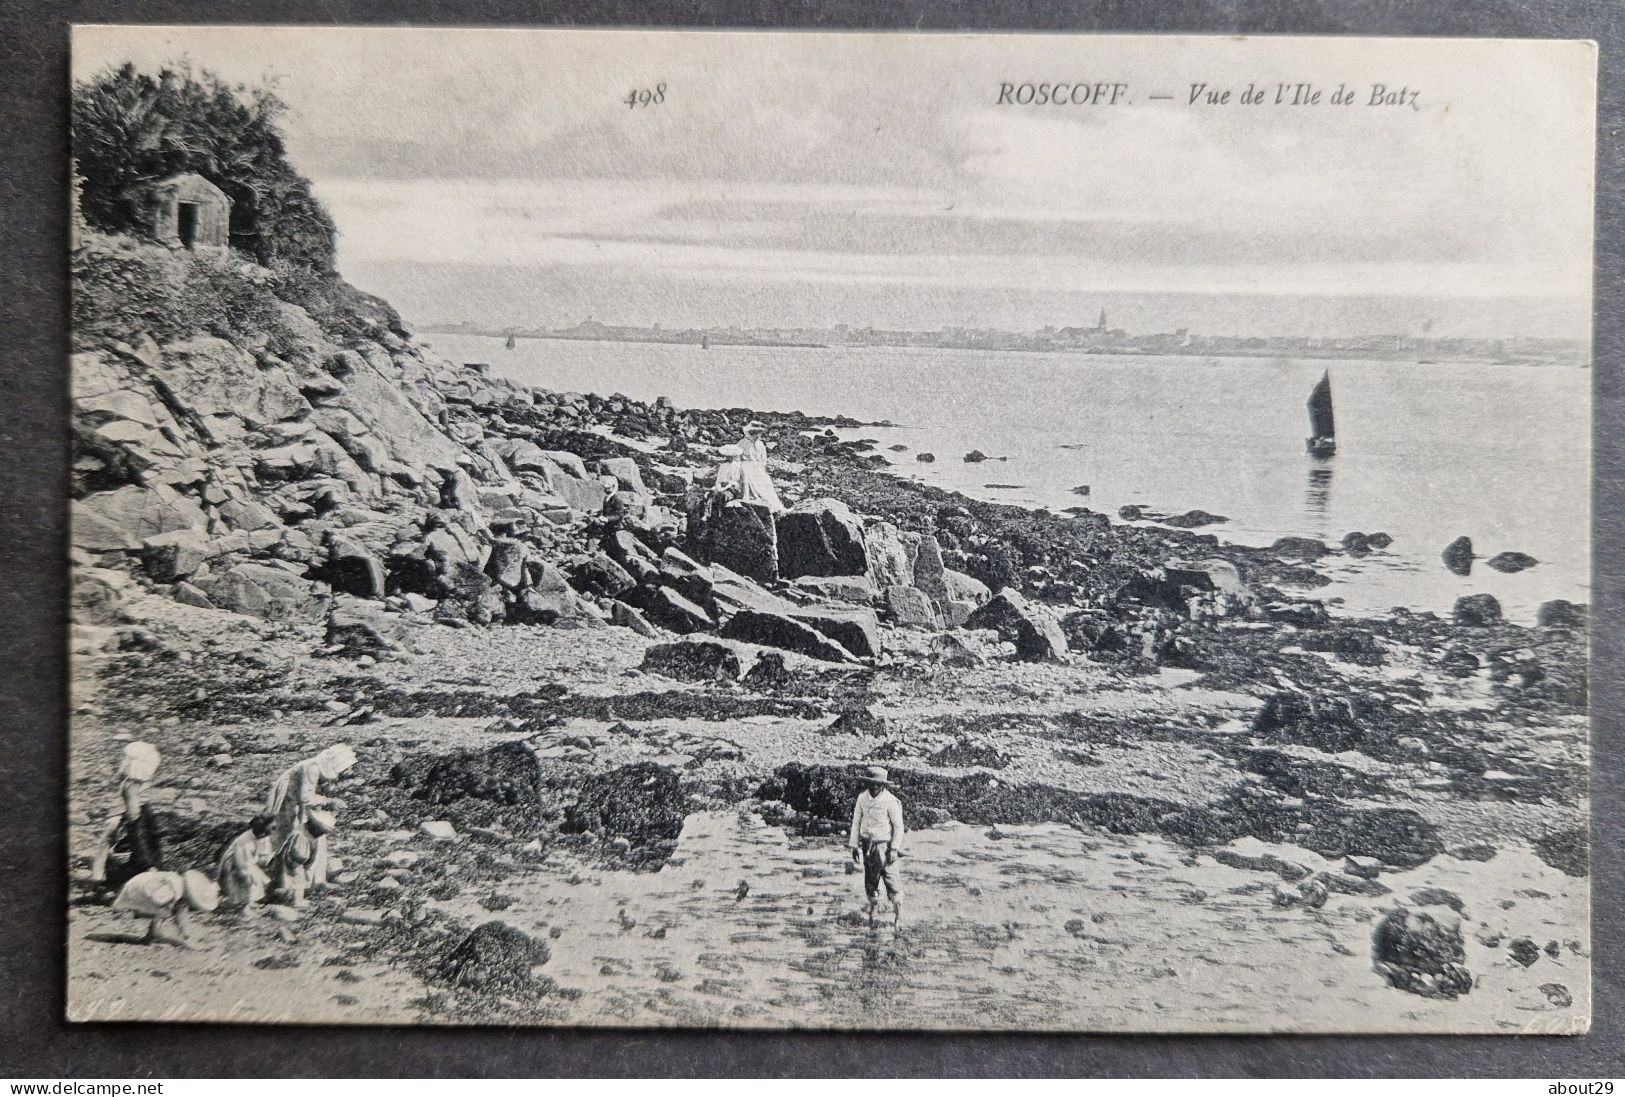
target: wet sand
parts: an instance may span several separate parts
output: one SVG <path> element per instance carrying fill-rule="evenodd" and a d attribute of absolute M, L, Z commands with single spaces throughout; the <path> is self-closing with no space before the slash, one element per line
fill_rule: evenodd
<path fill-rule="evenodd" d="M 1413 869 L 1381 871 L 1382 895 L 1331 894 L 1323 907 L 1280 906 L 1281 864 L 1338 876 L 1347 866 L 1291 844 L 1244 838 L 1217 848 L 1192 848 L 1156 834 L 1115 834 L 1089 825 L 978 826 L 952 822 L 914 829 L 902 863 L 907 896 L 901 929 L 864 925 L 861 875 L 850 875 L 842 840 L 769 824 L 755 801 L 716 802 L 688 815 L 672 856 L 657 872 L 621 867 L 588 840 L 525 844 L 493 832 L 437 842 L 372 807 L 372 792 L 404 751 L 493 745 L 516 737 L 504 720 L 431 714 L 344 724 L 351 712 L 267 712 L 302 692 L 328 697 L 436 686 L 500 698 L 553 681 L 589 697 L 655 688 L 675 697 L 695 689 L 635 671 L 642 644 L 623 630 L 433 630 L 419 660 L 366 668 L 313 656 L 312 636 L 153 599 L 152 618 L 181 628 L 196 651 L 249 645 L 283 685 L 256 710 L 202 721 L 158 716 L 175 698 L 161 689 L 131 708 L 127 667 L 75 697 L 74 851 L 89 850 L 93 809 L 111 798 L 110 760 L 132 732 L 158 743 L 166 758 L 153 800 L 225 819 L 246 818 L 279 768 L 330 741 L 352 741 L 362 755 L 334 850 L 342 864 L 333 886 L 293 923 L 270 911 L 200 918 L 196 952 L 127 943 L 137 921 L 87 901 L 81 861 L 70 895 L 70 1017 L 81 1020 L 523 1023 L 591 1025 L 1137 1031 L 1575 1032 L 1583 1029 L 1589 1009 L 1587 879 L 1563 874 L 1532 853 L 1527 839 L 1566 817 L 1560 807 L 1460 799 L 1422 787 L 1426 775 L 1353 753 L 1290 749 L 1384 779 L 1373 803 L 1418 807 L 1452 844 L 1497 833 L 1489 861 L 1442 854 Z M 994 664 L 942 678 L 888 677 L 873 706 L 893 728 L 884 739 L 827 732 L 828 718 L 646 719 L 629 735 L 605 721 L 571 720 L 548 730 L 545 742 L 594 741 L 589 769 L 655 759 L 685 767 L 718 742 L 738 748 L 735 760 L 706 760 L 684 771 L 703 783 L 805 760 L 857 764 L 881 742 L 952 742 L 939 721 L 1024 713 L 987 732 L 1010 756 L 998 780 L 1144 792 L 1202 804 L 1259 779 L 1238 769 L 1222 741 L 1247 735 L 1254 699 L 1202 685 L 1190 671 L 1123 677 L 1091 665 L 1028 667 Z M 537 1001 L 470 999 L 424 978 L 395 922 L 418 899 L 428 926 L 453 934 L 495 918 L 549 943 L 553 957 L 538 969 L 558 990 Z M 1457 1000 L 1428 999 L 1390 987 L 1372 966 L 1371 929 L 1398 902 L 1447 914 L 1429 888 L 1460 904 L 1473 991 Z M 1059 743 L 1052 721 L 1064 716 L 1185 728 L 1187 737 Z M 218 769 L 190 748 L 217 732 L 238 745 L 232 765 Z M 1584 726 L 1518 730 L 1518 736 L 1583 750 Z M 1437 687 L 1463 705 L 1491 703 L 1471 682 Z M 1543 949 L 1527 967 L 1508 952 L 1517 937 Z"/>

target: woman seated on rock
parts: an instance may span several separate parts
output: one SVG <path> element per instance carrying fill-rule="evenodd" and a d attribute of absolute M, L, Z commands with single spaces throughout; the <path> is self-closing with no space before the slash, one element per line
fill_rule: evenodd
<path fill-rule="evenodd" d="M 327 831 L 331 829 L 331 813 L 321 813 L 326 824 L 313 839 L 308 861 L 290 862 L 283 855 L 296 840 L 301 844 L 311 833 L 309 826 L 313 814 L 318 808 L 341 806 L 341 801 L 320 792 L 321 782 L 335 780 L 354 765 L 357 759 L 354 750 L 347 744 L 337 744 L 288 768 L 277 779 L 268 798 L 266 811 L 274 820 L 270 836 L 279 872 L 277 886 L 288 890 L 294 882 L 300 885 L 300 899 L 305 888 L 325 886 L 327 880 L 328 850 Z"/>
<path fill-rule="evenodd" d="M 760 421 L 752 420 L 744 429 L 744 434 L 739 444 L 741 499 L 748 503 L 764 505 L 775 515 L 786 509 L 779 497 L 767 467 L 767 448 L 762 436 L 766 428 Z"/>
<path fill-rule="evenodd" d="M 149 870 L 162 868 L 162 851 L 156 822 L 144 801 L 144 791 L 156 775 L 161 760 L 159 751 L 147 742 L 131 742 L 125 746 L 119 767 L 118 807 L 110 815 L 99 836 L 98 848 L 92 863 L 91 879 L 110 895 L 129 880 Z"/>
<path fill-rule="evenodd" d="M 718 451 L 721 461 L 717 467 L 714 488 L 734 498 L 742 497 L 743 491 L 742 466 L 741 460 L 742 450 L 739 445 L 730 444 L 720 447 Z"/>

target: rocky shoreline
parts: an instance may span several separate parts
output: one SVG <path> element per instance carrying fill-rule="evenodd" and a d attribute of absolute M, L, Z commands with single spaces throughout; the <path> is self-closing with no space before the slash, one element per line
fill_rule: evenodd
<path fill-rule="evenodd" d="M 1007 987 L 1005 967 L 1054 969 L 1123 948 L 1124 963 L 1148 965 L 1154 938 L 1133 947 L 1089 918 L 1117 902 L 1109 856 L 1162 867 L 1130 888 L 1168 937 L 1228 925 L 1208 965 L 1268 948 L 1283 919 L 1311 929 L 1345 1004 L 1376 1026 L 1423 1008 L 1438 1028 L 1477 1010 L 1488 1025 L 1571 1027 L 1585 1011 L 1585 608 L 1551 603 L 1534 629 L 1505 622 L 1487 595 L 1463 600 L 1454 615 L 1333 616 L 1315 597 L 1318 559 L 1383 550 L 1377 537 L 1241 548 L 1197 530 L 1128 524 L 1078 506 L 1059 514 L 977 501 L 892 476 L 875 444 L 835 437 L 850 421 L 533 390 L 435 357 L 386 311 L 331 330 L 274 298 L 253 326 L 161 344 L 134 330 L 75 355 L 73 846 L 77 873 L 115 782 L 110 761 L 120 740 L 152 740 L 166 756 L 157 799 L 171 859 L 207 866 L 286 764 L 336 741 L 358 749 L 334 846 L 345 865 L 311 909 L 217 918 L 202 957 L 162 957 L 104 938 L 116 920 L 75 876 L 71 958 L 76 1016 L 131 1019 L 185 1007 L 194 1017 L 740 1025 L 837 1024 L 811 1004 L 851 979 L 853 956 L 920 1028 L 965 1023 L 926 972 L 946 967 L 983 989 Z M 860 889 L 841 876 L 838 842 L 860 762 L 890 766 L 925 851 L 914 854 L 927 890 L 974 894 L 923 914 L 917 935 L 876 944 L 846 920 Z M 708 489 L 718 452 L 751 418 L 764 422 L 785 514 L 731 501 Z M 1080 910 L 1031 912 L 1028 891 L 1005 891 L 1011 866 L 1047 877 Z M 1284 1027 L 1308 965 L 1285 961 L 1266 979 Z M 1258 1004 L 1175 1026 L 1245 1029 L 1270 1012 Z M 732 934 L 744 960 L 707 962 L 684 933 L 725 948 Z M 1058 1027 L 1114 1027 L 1112 1020 L 1068 1011 Z M 1053 1016 L 1065 982 L 1020 1017 Z M 1164 1027 L 1132 1010 L 1125 1027 Z"/>

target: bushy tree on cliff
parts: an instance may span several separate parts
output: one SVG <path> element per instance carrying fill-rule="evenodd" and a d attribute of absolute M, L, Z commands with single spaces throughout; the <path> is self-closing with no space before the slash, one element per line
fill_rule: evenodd
<path fill-rule="evenodd" d="M 188 65 L 162 69 L 153 77 L 127 64 L 75 85 L 72 98 L 72 140 L 82 187 L 80 201 L 83 217 L 91 227 L 113 233 L 147 233 L 151 228 L 145 193 L 151 182 L 179 172 L 196 172 L 220 187 L 232 201 L 230 244 L 268 267 L 290 267 L 322 276 L 333 272 L 336 231 L 332 220 L 311 191 L 310 183 L 289 164 L 278 120 L 287 108 L 269 88 L 232 87 L 208 71 L 193 72 Z"/>

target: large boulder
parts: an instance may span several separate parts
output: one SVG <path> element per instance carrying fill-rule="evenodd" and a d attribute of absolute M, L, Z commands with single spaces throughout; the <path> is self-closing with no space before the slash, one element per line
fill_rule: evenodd
<path fill-rule="evenodd" d="M 238 564 L 226 571 L 195 582 L 213 604 L 221 608 L 271 621 L 290 620 L 321 620 L 325 613 L 327 598 L 314 584 L 279 566 L 249 562 Z"/>
<path fill-rule="evenodd" d="M 730 499 L 726 494 L 712 491 L 700 496 L 689 509 L 687 531 L 689 551 L 699 559 L 721 565 L 760 582 L 770 582 L 779 579 L 777 527 L 771 510 L 765 505 Z"/>
<path fill-rule="evenodd" d="M 197 503 L 165 484 L 149 486 L 127 486 L 111 491 L 95 493 L 74 506 L 74 543 L 81 547 L 99 551 L 111 549 L 136 549 L 149 537 L 184 529 L 205 529 L 208 520 Z"/>
<path fill-rule="evenodd" d="M 1461 597 L 1456 600 L 1453 610 L 1453 619 L 1457 624 L 1472 627 L 1481 627 L 1500 623 L 1503 618 L 1500 604 L 1492 595 L 1480 593 Z"/>
<path fill-rule="evenodd" d="M 868 576 L 876 590 L 896 585 L 913 585 L 915 560 L 917 553 L 917 534 L 906 539 L 895 524 L 882 520 L 870 520 L 864 527 L 865 548 L 868 559 Z"/>
<path fill-rule="evenodd" d="M 877 617 L 871 609 L 852 606 L 816 605 L 796 609 L 791 615 L 795 619 L 810 625 L 824 635 L 834 640 L 852 654 L 860 658 L 871 658 L 880 654 L 881 648 Z"/>
<path fill-rule="evenodd" d="M 867 576 L 830 576 L 826 577 L 805 577 L 795 580 L 794 588 L 819 599 L 837 601 L 860 605 L 868 605 L 875 600 L 877 593 Z"/>
<path fill-rule="evenodd" d="M 158 412 L 148 398 L 149 388 L 132 378 L 122 364 L 111 361 L 101 353 L 83 353 L 72 356 L 70 378 L 73 407 L 75 415 L 95 424 L 124 420 L 150 427 L 157 427 L 160 422 Z"/>
<path fill-rule="evenodd" d="M 248 531 L 280 527 L 282 523 L 275 513 L 268 507 L 250 498 L 228 497 L 219 503 L 217 510 L 222 520 L 230 529 Z"/>
<path fill-rule="evenodd" d="M 183 529 L 155 535 L 143 540 L 143 568 L 154 581 L 170 583 L 188 579 L 201 568 L 208 556 L 208 543 L 202 532 L 195 529 Z"/>
<path fill-rule="evenodd" d="M 1270 545 L 1270 551 L 1277 555 L 1307 562 L 1312 562 L 1327 554 L 1329 550 L 1324 542 L 1313 538 L 1294 536 L 1286 536 L 1278 539 Z"/>
<path fill-rule="evenodd" d="M 642 478 L 641 473 L 635 461 L 627 457 L 601 459 L 597 465 L 600 474 L 613 477 L 617 483 L 619 490 L 637 498 L 646 500 L 650 493 Z"/>
<path fill-rule="evenodd" d="M 493 539 L 485 568 L 486 574 L 500 585 L 510 590 L 516 590 L 524 585 L 529 551 L 525 542 L 507 538 Z"/>
<path fill-rule="evenodd" d="M 988 586 L 979 580 L 965 573 L 945 568 L 941 573 L 948 600 L 970 603 L 974 608 L 984 605 L 992 598 L 992 593 Z"/>
<path fill-rule="evenodd" d="M 336 591 L 364 598 L 382 598 L 385 592 L 386 580 L 382 562 L 367 548 L 351 538 L 333 533 L 329 538 L 326 577 L 329 583 Z"/>
<path fill-rule="evenodd" d="M 552 625 L 562 621 L 591 621 L 599 619 L 572 588 L 563 572 L 553 565 L 537 558 L 529 558 L 525 566 L 527 586 L 516 595 L 508 611 L 509 620 L 514 623 Z"/>
<path fill-rule="evenodd" d="M 1474 559 L 1473 546 L 1469 537 L 1461 536 L 1454 540 L 1443 550 L 1441 557 L 1447 569 L 1456 575 L 1465 576 L 1470 574 Z"/>
<path fill-rule="evenodd" d="M 787 579 L 809 576 L 862 575 L 869 569 L 862 528 L 858 520 L 844 503 L 832 498 L 819 498 L 802 502 L 777 517 L 778 559 L 779 575 Z"/>
<path fill-rule="evenodd" d="M 636 586 L 636 581 L 629 572 L 606 553 L 598 552 L 572 562 L 568 568 L 574 587 L 584 592 L 613 597 Z"/>
<path fill-rule="evenodd" d="M 614 531 L 604 540 L 604 548 L 607 554 L 628 573 L 635 582 L 658 581 L 660 572 L 660 563 L 653 551 L 631 532 L 623 529 Z"/>
<path fill-rule="evenodd" d="M 912 586 L 893 585 L 884 589 L 883 596 L 886 609 L 892 621 L 898 626 L 929 629 L 941 628 L 941 619 L 934 604 L 924 591 Z"/>
<path fill-rule="evenodd" d="M 691 601 L 674 589 L 645 583 L 620 595 L 620 600 L 640 611 L 654 624 L 680 634 L 707 631 L 715 627 L 716 621 L 703 607 Z"/>
<path fill-rule="evenodd" d="M 546 466 L 544 475 L 547 486 L 552 493 L 562 498 L 575 511 L 590 514 L 596 514 L 602 512 L 609 493 L 602 479 L 595 476 L 580 475 L 556 461 L 550 461 Z"/>
<path fill-rule="evenodd" d="M 712 580 L 712 600 L 722 613 L 746 609 L 787 614 L 793 613 L 799 605 L 765 589 L 757 583 L 720 565 L 715 565 L 711 568 Z"/>
<path fill-rule="evenodd" d="M 998 632 L 1001 638 L 1015 644 L 1017 658 L 1030 661 L 1058 660 L 1064 657 L 1067 649 L 1066 638 L 1058 623 L 1048 615 L 1032 605 L 1017 591 L 1007 588 L 993 596 L 986 604 L 969 615 L 965 626 L 973 629 L 990 628 Z"/>
<path fill-rule="evenodd" d="M 610 605 L 610 620 L 612 624 L 630 629 L 638 635 L 652 639 L 658 639 L 662 634 L 661 630 L 646 619 L 639 611 L 624 603 L 616 601 Z"/>
<path fill-rule="evenodd" d="M 920 536 L 915 548 L 912 585 L 924 592 L 934 601 L 941 602 L 949 597 L 945 576 L 945 568 L 939 543 L 935 535 L 925 534 Z"/>
<path fill-rule="evenodd" d="M 348 653 L 373 655 L 401 650 L 409 639 L 409 626 L 399 614 L 387 612 L 379 604 L 340 594 L 334 598 L 327 619 L 326 641 L 329 645 L 343 647 Z"/>
<path fill-rule="evenodd" d="M 659 576 L 662 583 L 675 589 L 690 601 L 709 609 L 713 604 L 715 580 L 711 568 L 699 563 L 675 547 L 668 547 L 661 556 L 659 564 Z"/>
<path fill-rule="evenodd" d="M 820 632 L 810 624 L 782 614 L 743 610 L 734 614 L 718 633 L 722 637 L 793 652 L 829 662 L 852 662 L 852 656 L 846 648 Z"/>

